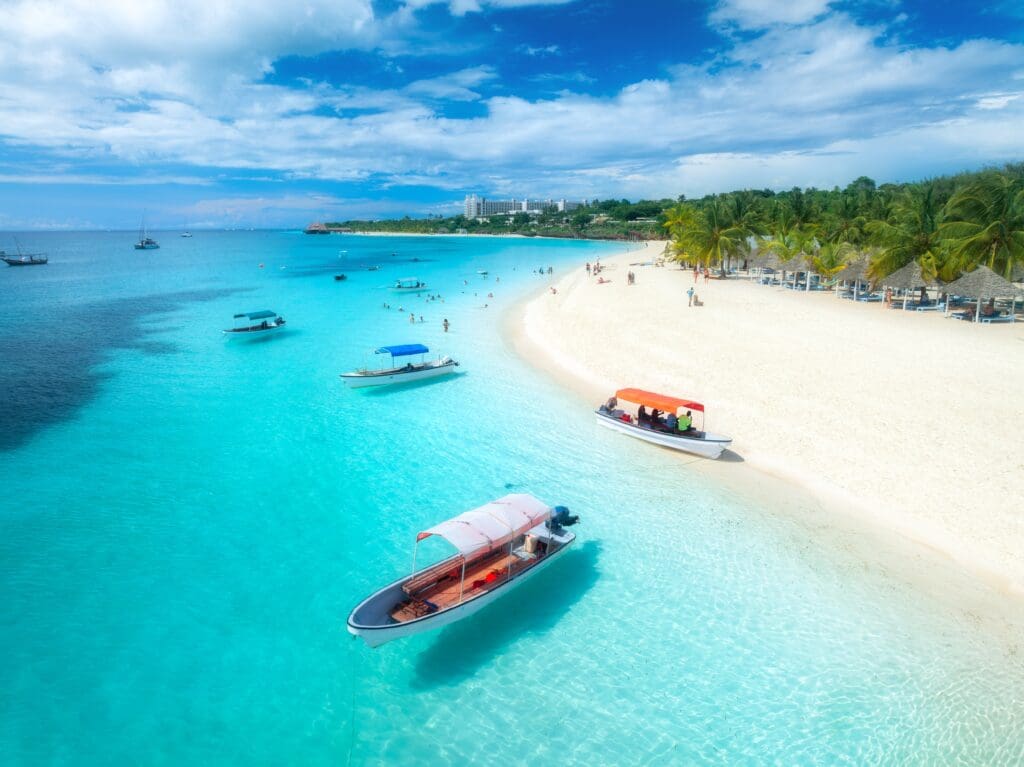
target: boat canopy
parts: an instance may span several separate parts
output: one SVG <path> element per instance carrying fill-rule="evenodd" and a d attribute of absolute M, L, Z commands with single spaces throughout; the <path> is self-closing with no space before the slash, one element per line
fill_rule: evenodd
<path fill-rule="evenodd" d="M 624 388 L 616 392 L 616 398 L 664 411 L 675 413 L 682 408 L 704 412 L 704 405 L 697 402 L 651 392 L 634 388 Z"/>
<path fill-rule="evenodd" d="M 253 312 L 235 314 L 234 319 L 247 318 L 251 320 L 256 320 L 272 318 L 277 316 L 276 312 L 269 310 L 262 310 Z"/>
<path fill-rule="evenodd" d="M 510 494 L 475 509 L 468 511 L 419 533 L 417 537 L 417 543 L 431 536 L 437 535 L 445 539 L 464 556 L 483 549 L 493 549 L 506 543 L 550 517 L 551 509 L 538 499 L 528 494 Z"/>
<path fill-rule="evenodd" d="M 389 354 L 394 357 L 405 356 L 419 354 L 424 354 L 429 352 L 429 348 L 421 344 L 404 344 L 406 345 L 387 346 L 376 349 L 376 354 Z"/>

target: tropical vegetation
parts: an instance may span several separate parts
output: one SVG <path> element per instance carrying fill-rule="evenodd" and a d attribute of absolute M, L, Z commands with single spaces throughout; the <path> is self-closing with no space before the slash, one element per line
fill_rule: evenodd
<path fill-rule="evenodd" d="M 669 237 L 669 255 L 681 261 L 724 270 L 748 261 L 755 253 L 773 256 L 784 270 L 811 270 L 829 279 L 855 259 L 869 259 L 868 276 L 877 280 L 915 261 L 926 278 L 950 280 L 982 264 L 1008 279 L 1024 275 L 1024 163 L 1011 163 L 1002 167 L 908 183 L 878 185 L 869 177 L 860 177 L 841 189 L 742 190 L 695 199 L 630 200 L 596 200 L 569 213 L 551 209 L 538 214 L 519 213 L 479 218 L 437 216 L 380 221 L 349 221 L 334 225 L 356 230 L 419 233 L 515 233 L 529 236 L 582 237 L 594 239 L 655 239 Z"/>
<path fill-rule="evenodd" d="M 681 261 L 727 270 L 735 260 L 749 258 L 752 249 L 774 256 L 782 269 L 797 270 L 810 269 L 829 279 L 854 259 L 869 259 L 868 275 L 877 280 L 914 261 L 927 279 L 950 280 L 982 264 L 1009 280 L 1024 273 L 1024 163 L 933 179 L 917 183 L 876 185 L 872 179 L 862 176 L 843 189 L 824 190 L 795 188 L 785 192 L 744 190 L 690 201 L 681 200 L 663 213 L 663 226 L 671 240 L 672 256 Z"/>

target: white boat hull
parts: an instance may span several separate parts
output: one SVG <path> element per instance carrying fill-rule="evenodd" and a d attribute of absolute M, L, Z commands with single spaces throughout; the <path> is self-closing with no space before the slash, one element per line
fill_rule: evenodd
<path fill-rule="evenodd" d="M 408 371 L 399 371 L 394 373 L 381 375 L 372 373 L 374 371 L 346 373 L 340 376 L 347 387 L 356 388 L 397 384 L 441 376 L 456 372 L 457 363 L 450 362 L 442 365 Z"/>
<path fill-rule="evenodd" d="M 520 574 L 501 586 L 463 603 L 429 615 L 410 621 L 383 626 L 362 626 L 354 624 L 351 615 L 346 627 L 352 635 L 360 637 L 371 647 L 376 647 L 397 639 L 441 628 L 456 622 L 479 611 L 550 565 L 569 549 L 575 541 L 575 534 L 564 532 L 567 542 L 536 565 Z M 382 593 L 395 588 L 408 579 L 408 575 L 377 592 L 366 599 L 351 612 L 353 616 L 366 604 L 378 597 Z"/>
<path fill-rule="evenodd" d="M 248 330 L 237 330 L 226 329 L 221 332 L 229 338 L 248 338 L 263 337 L 269 334 L 283 329 L 286 325 L 282 324 L 280 325 L 275 325 L 263 328 Z"/>
<path fill-rule="evenodd" d="M 615 418 L 610 417 L 599 412 L 595 413 L 599 424 L 616 431 L 661 446 L 717 460 L 725 449 L 731 445 L 732 439 L 723 436 L 705 432 L 704 438 L 670 434 L 640 427 L 632 423 L 627 423 Z"/>

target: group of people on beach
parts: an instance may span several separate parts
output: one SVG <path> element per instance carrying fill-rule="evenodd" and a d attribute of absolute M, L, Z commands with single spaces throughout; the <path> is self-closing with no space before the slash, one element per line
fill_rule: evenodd
<path fill-rule="evenodd" d="M 677 432 L 682 433 L 692 429 L 692 411 L 687 410 L 685 415 L 679 416 L 672 412 L 665 413 L 663 418 L 661 411 L 654 409 L 648 414 L 642 404 L 638 410 L 637 419 L 639 425 L 648 425 L 651 429 L 673 433 Z"/>
<path fill-rule="evenodd" d="M 652 409 L 649 414 L 644 405 L 640 405 L 636 418 L 637 424 L 642 427 L 646 427 L 656 431 L 682 434 L 693 430 L 692 410 L 687 410 L 683 416 L 678 416 L 673 412 L 662 413 L 659 409 Z M 625 420 L 629 420 L 629 416 L 619 409 L 617 397 L 613 395 L 599 408 L 600 412 Z"/>

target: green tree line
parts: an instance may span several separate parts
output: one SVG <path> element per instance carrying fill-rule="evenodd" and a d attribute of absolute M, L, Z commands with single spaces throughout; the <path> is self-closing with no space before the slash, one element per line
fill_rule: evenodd
<path fill-rule="evenodd" d="M 753 249 L 772 253 L 783 263 L 801 259 L 827 278 L 835 274 L 854 258 L 869 257 L 869 275 L 877 280 L 916 260 L 926 278 L 951 280 L 983 263 L 1008 280 L 1024 274 L 1024 162 L 975 172 L 942 177 L 917 183 L 876 185 L 872 178 L 860 177 L 842 189 L 823 190 L 794 188 L 784 192 L 742 190 L 691 201 L 681 200 L 663 212 L 662 226 L 669 236 L 675 258 L 725 270 L 732 262 L 749 258 Z"/>

